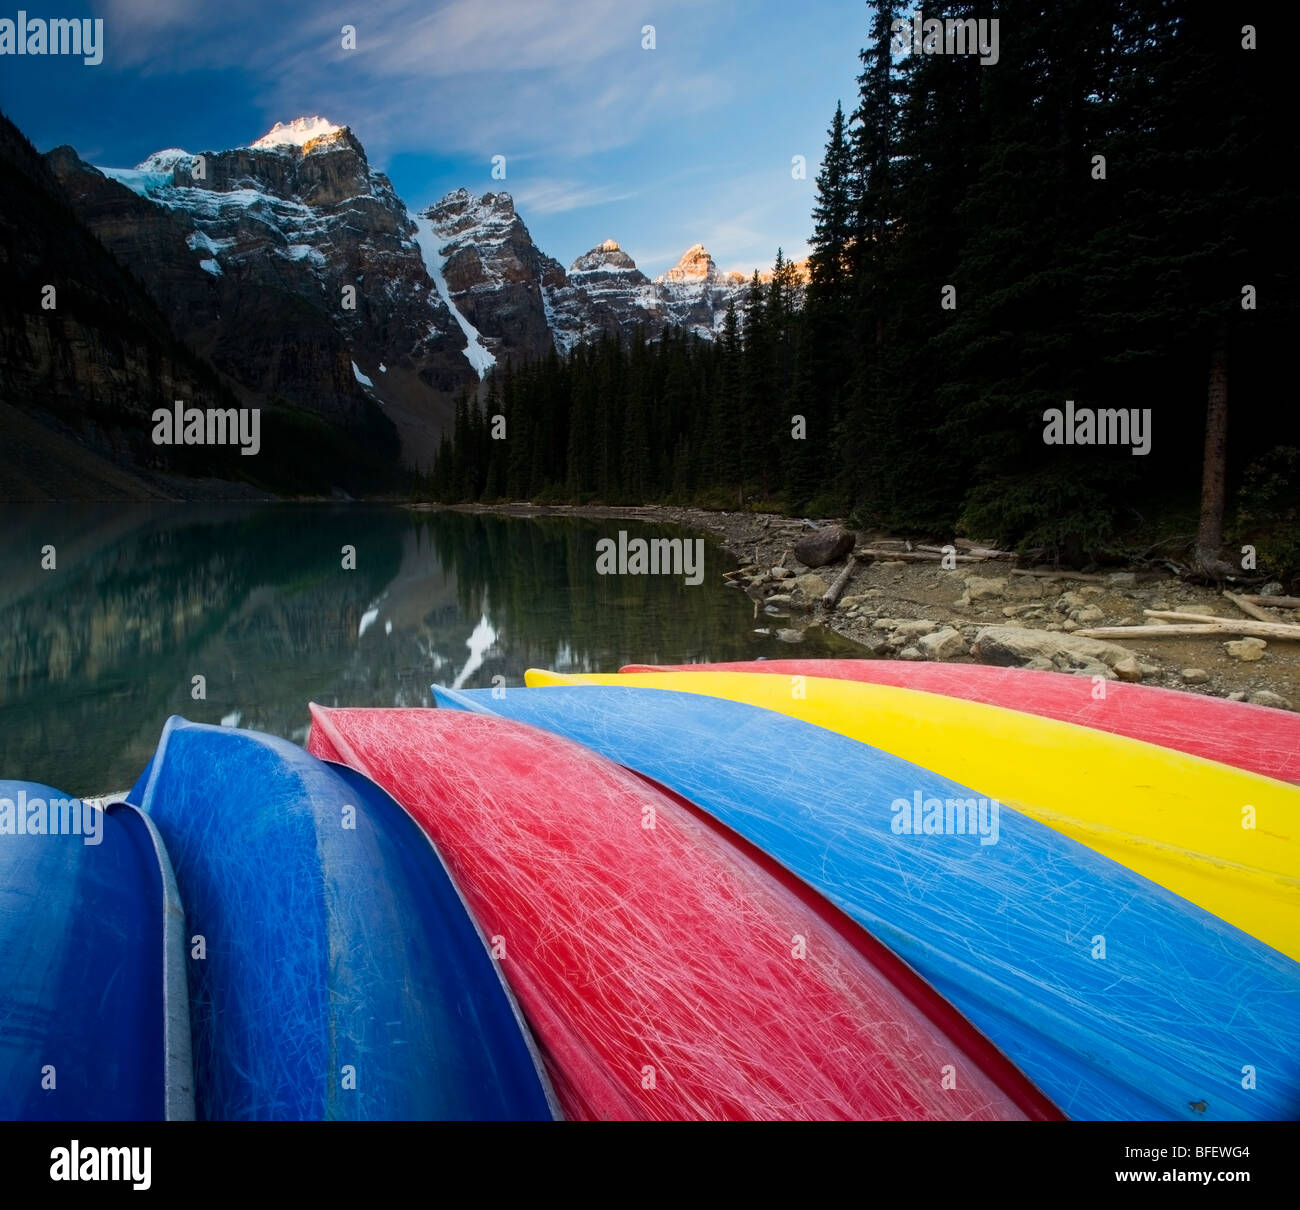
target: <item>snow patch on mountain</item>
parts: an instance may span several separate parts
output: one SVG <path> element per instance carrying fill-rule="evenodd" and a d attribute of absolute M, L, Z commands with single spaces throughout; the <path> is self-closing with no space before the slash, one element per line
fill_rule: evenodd
<path fill-rule="evenodd" d="M 287 123 L 277 122 L 270 132 L 247 146 L 254 149 L 273 149 L 283 146 L 292 146 L 303 147 L 309 142 L 321 137 L 340 133 L 343 128 L 338 126 L 319 116 L 299 117 Z"/>
<path fill-rule="evenodd" d="M 435 230 L 433 219 L 419 218 L 414 220 L 417 231 L 416 240 L 429 275 L 435 284 L 438 294 L 458 324 L 467 341 L 464 353 L 481 380 L 496 363 L 496 358 L 482 343 L 479 332 L 460 311 L 452 299 L 443 272 L 443 268 L 447 258 L 442 255 L 440 238 Z"/>

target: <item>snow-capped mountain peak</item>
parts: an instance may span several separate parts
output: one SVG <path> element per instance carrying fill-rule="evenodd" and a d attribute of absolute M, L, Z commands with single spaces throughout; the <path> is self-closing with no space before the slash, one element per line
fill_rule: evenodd
<path fill-rule="evenodd" d="M 712 282 L 716 280 L 718 275 L 715 262 L 705 247 L 698 242 L 685 252 L 675 267 L 655 280 L 659 282 L 678 283 L 682 284 Z"/>
<path fill-rule="evenodd" d="M 637 268 L 633 259 L 613 239 L 607 239 L 596 247 L 574 260 L 569 270 L 569 275 L 616 272 L 629 273 L 637 272 Z"/>
<path fill-rule="evenodd" d="M 340 133 L 344 129 L 319 116 L 296 118 L 287 123 L 277 122 L 268 133 L 249 145 L 253 149 L 272 149 L 282 146 L 292 146 L 303 147 L 309 142 L 326 136 Z"/>

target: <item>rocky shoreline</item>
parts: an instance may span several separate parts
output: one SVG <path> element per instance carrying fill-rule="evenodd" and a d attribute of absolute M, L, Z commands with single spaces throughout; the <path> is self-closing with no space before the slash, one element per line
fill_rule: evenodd
<path fill-rule="evenodd" d="M 881 533 L 853 532 L 853 566 L 843 552 L 817 568 L 798 560 L 794 548 L 817 529 L 811 523 L 774 514 L 711 511 L 667 506 L 617 508 L 519 505 L 458 506 L 458 510 L 514 515 L 561 515 L 617 518 L 674 524 L 710 534 L 741 566 L 726 574 L 727 582 L 753 599 L 758 609 L 793 638 L 812 626 L 825 626 L 860 646 L 865 657 L 1024 666 L 1132 681 L 1288 709 L 1300 708 L 1300 643 L 1227 634 L 1169 638 L 1134 635 L 1112 640 L 1080 636 L 1074 632 L 1100 626 L 1143 625 L 1146 610 L 1173 610 L 1243 621 L 1241 610 L 1216 589 L 1187 583 L 1164 569 L 1136 568 L 1089 575 L 1043 567 L 1024 568 L 1008 557 L 987 558 L 965 543 L 956 560 L 934 548 L 918 549 Z M 1300 623 L 1300 609 L 1269 608 L 1266 615 L 1281 623 Z M 834 584 L 840 595 L 831 608 L 823 599 Z"/>

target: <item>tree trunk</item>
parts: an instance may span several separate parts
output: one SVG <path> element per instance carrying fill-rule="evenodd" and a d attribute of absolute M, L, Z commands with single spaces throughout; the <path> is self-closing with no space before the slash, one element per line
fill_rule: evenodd
<path fill-rule="evenodd" d="M 1196 561 L 1209 569 L 1222 560 L 1226 498 L 1226 466 L 1228 407 L 1228 364 L 1226 323 L 1219 323 L 1215 333 L 1211 355 L 1207 407 L 1199 525 L 1196 543 Z"/>

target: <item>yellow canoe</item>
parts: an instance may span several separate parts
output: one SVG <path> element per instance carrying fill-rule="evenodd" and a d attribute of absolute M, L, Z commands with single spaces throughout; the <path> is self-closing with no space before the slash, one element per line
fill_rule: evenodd
<path fill-rule="evenodd" d="M 924 692 L 861 682 L 752 673 L 673 673 L 570 676 L 532 669 L 525 677 L 529 686 L 595 683 L 681 691 L 729 699 L 777 711 L 867 743 L 939 774 L 1024 813 L 1123 864 L 1290 956 L 1300 961 L 1300 789 L 1283 782 L 1140 741 L 1016 711 Z"/>

